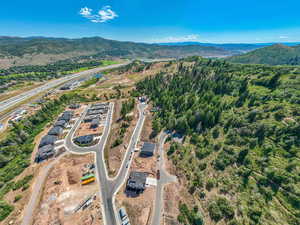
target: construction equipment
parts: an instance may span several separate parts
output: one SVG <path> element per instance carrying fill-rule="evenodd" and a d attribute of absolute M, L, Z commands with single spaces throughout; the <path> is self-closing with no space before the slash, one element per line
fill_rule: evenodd
<path fill-rule="evenodd" d="M 81 178 L 81 181 L 84 181 L 89 179 L 95 177 L 95 175 L 90 173 L 86 175 Z"/>
<path fill-rule="evenodd" d="M 85 185 L 91 183 L 95 181 L 95 177 L 92 177 L 88 179 L 81 182 L 82 185 Z"/>

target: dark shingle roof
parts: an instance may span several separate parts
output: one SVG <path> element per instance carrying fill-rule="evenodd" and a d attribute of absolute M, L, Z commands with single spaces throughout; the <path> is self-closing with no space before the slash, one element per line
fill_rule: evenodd
<path fill-rule="evenodd" d="M 129 178 L 127 182 L 127 188 L 133 189 L 136 190 L 143 190 L 145 189 L 146 179 L 148 174 L 144 172 L 137 172 L 133 171 L 132 173 L 131 171 Z"/>
<path fill-rule="evenodd" d="M 65 127 L 65 126 L 67 122 L 64 120 L 58 120 L 54 125 L 54 127 L 60 126 L 61 127 Z"/>
<path fill-rule="evenodd" d="M 72 112 L 74 111 L 66 111 L 57 119 L 60 120 L 70 121 L 70 120 L 72 117 L 74 113 Z"/>
<path fill-rule="evenodd" d="M 89 109 L 87 114 L 90 115 L 98 115 L 104 113 L 103 110 L 93 110 Z"/>
<path fill-rule="evenodd" d="M 46 145 L 38 149 L 38 153 L 40 154 L 44 154 L 45 153 L 54 151 L 54 149 L 53 145 Z"/>
<path fill-rule="evenodd" d="M 56 127 L 51 128 L 48 133 L 50 135 L 59 135 L 63 133 L 63 128 L 59 126 L 54 126 Z"/>
<path fill-rule="evenodd" d="M 43 137 L 40 142 L 39 147 L 42 147 L 46 145 L 53 145 L 58 138 L 56 137 L 58 136 L 51 135 L 47 135 Z"/>
<path fill-rule="evenodd" d="M 100 120 L 100 118 L 99 115 L 89 115 L 91 116 L 87 116 L 84 118 L 84 122 L 90 122 L 94 119 L 95 119 L 99 118 Z"/>
<path fill-rule="evenodd" d="M 91 143 L 93 141 L 93 137 L 95 136 L 91 135 L 87 135 L 85 136 L 81 136 L 74 139 L 74 141 L 78 143 L 83 144 Z"/>
<path fill-rule="evenodd" d="M 143 146 L 141 150 L 142 153 L 151 153 L 153 154 L 155 150 L 156 145 L 154 143 L 146 142 L 143 144 Z"/>

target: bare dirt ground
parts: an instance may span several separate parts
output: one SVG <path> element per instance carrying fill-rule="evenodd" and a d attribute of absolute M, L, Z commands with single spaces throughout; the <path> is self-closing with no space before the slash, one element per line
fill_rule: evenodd
<path fill-rule="evenodd" d="M 121 164 L 132 134 L 138 119 L 138 111 L 136 107 L 134 109 L 132 114 L 133 120 L 129 122 L 130 126 L 126 129 L 125 135 L 123 139 L 123 143 L 115 147 L 111 147 L 117 138 L 118 138 L 121 125 L 122 125 L 123 121 L 120 120 L 120 113 L 122 105 L 122 104 L 121 100 L 119 100 L 115 102 L 115 106 L 114 110 L 113 121 L 110 134 L 107 143 L 105 151 L 106 153 L 106 158 L 108 161 L 107 165 L 108 165 L 109 172 L 110 176 L 115 176 L 120 168 Z"/>
<path fill-rule="evenodd" d="M 61 159 L 60 163 L 55 165 L 49 174 L 41 197 L 39 205 L 36 210 L 33 224 L 36 225 L 62 224 L 67 225 L 98 225 L 102 224 L 100 201 L 98 193 L 98 186 L 96 182 L 83 186 L 81 184 L 80 179 L 84 171 L 85 173 L 85 165 L 94 162 L 94 156 L 91 154 L 83 156 L 73 155 L 68 155 Z M 85 209 L 74 212 L 75 208 L 88 198 L 88 197 L 95 195 L 97 196 L 91 205 Z"/>
<path fill-rule="evenodd" d="M 100 125 L 96 128 L 90 128 L 91 124 L 92 123 L 84 123 L 82 122 L 78 128 L 75 133 L 75 137 L 89 135 L 94 134 L 92 135 L 98 136 L 102 135 L 104 128 L 104 126 L 102 125 Z"/>
<path fill-rule="evenodd" d="M 155 196 L 155 187 L 148 187 L 140 196 L 133 198 L 128 198 L 124 193 L 125 189 L 125 185 L 120 191 L 116 197 L 117 201 L 117 207 L 125 207 L 131 224 L 134 225 L 150 225 L 151 223 L 151 217 L 153 208 L 153 204 Z"/>
<path fill-rule="evenodd" d="M 144 142 L 155 142 L 155 137 L 153 137 L 152 131 L 152 120 L 153 116 L 152 113 L 149 112 L 149 108 L 151 108 L 151 106 L 148 106 L 148 110 L 146 110 L 147 115 L 145 119 L 144 125 L 141 134 L 141 141 Z"/>
<path fill-rule="evenodd" d="M 180 194 L 180 186 L 179 184 L 171 183 L 173 184 L 169 184 L 164 187 L 164 210 L 163 223 L 161 224 L 170 225 L 177 225 L 181 224 L 177 221 L 177 217 L 179 214 L 178 203 L 181 199 Z"/>
<path fill-rule="evenodd" d="M 152 220 L 153 210 L 156 190 L 156 186 L 151 186 L 147 187 L 145 191 L 137 197 L 132 198 L 126 196 L 125 192 L 126 182 L 118 194 L 116 198 L 118 207 L 125 207 L 129 217 L 131 225 L 150 225 Z M 156 176 L 157 151 L 154 156 L 146 158 L 140 156 L 138 151 L 134 156 L 131 166 L 130 171 L 147 172 L 149 177 L 155 178 Z M 147 136 L 152 132 L 153 129 L 145 128 L 143 133 L 141 135 L 141 139 L 144 140 L 143 134 Z M 142 146 L 142 142 L 137 145 Z M 147 126 L 146 122 L 143 126 Z"/>
<path fill-rule="evenodd" d="M 86 107 L 86 106 L 87 105 L 81 104 L 79 108 L 75 109 L 72 109 L 68 107 L 66 110 L 73 111 L 74 111 L 74 117 L 73 115 L 74 118 L 78 117 L 82 116 L 81 115 L 84 111 Z"/>

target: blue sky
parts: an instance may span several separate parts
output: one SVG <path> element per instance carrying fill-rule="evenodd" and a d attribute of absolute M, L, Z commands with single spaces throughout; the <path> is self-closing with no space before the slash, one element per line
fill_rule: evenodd
<path fill-rule="evenodd" d="M 76 38 L 80 37 L 97 36 L 118 40 L 126 40 L 142 42 L 163 42 L 194 41 L 224 43 L 283 42 L 300 41 L 300 0 L 173 0 L 66 0 L 1 0 L 0 35 L 19 36 L 43 36 Z"/>

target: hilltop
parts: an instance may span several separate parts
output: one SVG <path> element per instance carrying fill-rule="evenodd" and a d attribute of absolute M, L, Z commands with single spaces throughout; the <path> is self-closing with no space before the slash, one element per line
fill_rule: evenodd
<path fill-rule="evenodd" d="M 22 38 L 18 37 L 0 37 L 0 68 L 7 68 L 12 66 L 35 65 L 43 65 L 55 62 L 61 60 L 69 60 L 78 61 L 94 59 L 113 58 L 140 58 L 183 57 L 195 55 L 207 57 L 215 57 L 231 55 L 229 51 L 217 47 L 211 46 L 188 45 L 186 46 L 163 46 L 156 44 L 149 44 L 129 42 L 124 42 L 106 39 L 99 37 L 82 38 L 78 39 L 57 38 L 35 37 Z"/>
<path fill-rule="evenodd" d="M 239 225 L 262 224 L 266 225 L 281 224 L 295 225 L 300 223 L 300 208 L 299 157 L 300 137 L 299 90 L 300 72 L 299 67 L 288 66 L 247 65 L 230 63 L 225 61 L 193 57 L 171 64 L 175 69 L 171 72 L 157 74 L 137 83 L 137 91 L 148 96 L 153 105 L 160 110 L 154 114 L 153 133 L 157 134 L 163 129 L 180 134 L 183 138 L 182 143 L 170 138 L 169 147 L 167 153 L 168 157 L 173 163 L 173 170 L 180 181 L 181 187 L 174 187 L 174 200 L 170 204 L 179 209 L 179 215 L 172 218 L 172 224 L 206 224 Z"/>
<path fill-rule="evenodd" d="M 231 62 L 237 63 L 250 64 L 258 64 L 281 65 L 300 65 L 300 45 L 292 46 L 288 46 L 281 44 L 274 44 L 276 45 L 269 46 L 249 52 L 248 53 L 237 56 L 230 57 L 228 60 Z"/>

